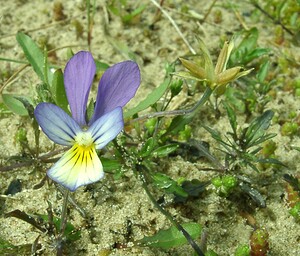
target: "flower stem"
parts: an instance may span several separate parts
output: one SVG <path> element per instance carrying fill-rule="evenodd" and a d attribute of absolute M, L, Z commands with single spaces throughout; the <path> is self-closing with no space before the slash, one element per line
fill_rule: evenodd
<path fill-rule="evenodd" d="M 62 256 L 63 254 L 63 246 L 64 232 L 66 227 L 67 221 L 67 207 L 69 196 L 69 191 L 68 189 L 64 189 L 64 194 L 61 217 L 60 227 L 59 234 L 57 240 L 57 256 Z"/>
<path fill-rule="evenodd" d="M 138 171 L 139 176 L 142 182 L 142 186 L 144 189 L 147 195 L 151 201 L 155 206 L 163 215 L 167 217 L 170 222 L 183 234 L 188 242 L 192 247 L 198 256 L 204 256 L 204 254 L 201 249 L 195 242 L 190 235 L 177 221 L 173 219 L 172 215 L 168 212 L 160 205 L 158 204 L 153 196 L 149 190 L 147 186 L 145 174 L 143 168 L 145 168 L 144 166 L 140 165 L 136 165 L 136 167 Z"/>
<path fill-rule="evenodd" d="M 210 87 L 207 87 L 204 93 L 201 98 L 192 108 L 179 110 L 165 111 L 158 112 L 147 114 L 131 120 L 126 123 L 125 125 L 127 125 L 134 122 L 152 118 L 157 117 L 175 116 L 182 115 L 186 115 L 188 114 L 195 115 L 203 104 L 208 100 L 213 91 Z"/>

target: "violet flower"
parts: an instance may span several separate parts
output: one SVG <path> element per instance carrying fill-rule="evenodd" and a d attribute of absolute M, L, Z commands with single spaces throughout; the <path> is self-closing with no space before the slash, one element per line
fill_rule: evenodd
<path fill-rule="evenodd" d="M 99 83 L 98 92 L 94 112 L 91 120 L 86 120 L 86 110 L 88 97 L 96 70 L 96 65 L 90 52 L 81 51 L 74 55 L 67 63 L 64 73 L 64 80 L 65 88 L 72 116 L 71 117 L 59 107 L 50 103 L 41 103 L 36 106 L 34 113 L 37 121 L 45 134 L 53 141 L 58 144 L 71 147 L 46 173 L 53 180 L 65 187 L 71 191 L 75 191 L 78 187 L 96 182 L 104 177 L 103 167 L 96 151 L 104 147 L 120 133 L 124 126 L 122 108 L 135 94 L 140 84 L 140 72 L 137 64 L 132 61 L 126 61 L 116 64 L 105 71 Z"/>

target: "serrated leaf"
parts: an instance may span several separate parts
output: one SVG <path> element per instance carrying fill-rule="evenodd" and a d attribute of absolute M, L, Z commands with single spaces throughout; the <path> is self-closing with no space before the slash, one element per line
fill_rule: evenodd
<path fill-rule="evenodd" d="M 187 243 L 187 241 L 184 235 L 174 226 L 173 226 L 166 230 L 162 230 L 158 231 L 155 235 L 149 237 L 145 237 L 142 239 L 138 241 L 138 245 L 143 246 L 152 247 L 156 248 L 169 249 L 173 247 L 177 247 L 183 245 Z M 202 228 L 198 223 L 186 223 L 182 224 L 182 226 L 190 235 L 193 239 L 194 239 L 198 238 L 201 234 Z"/>
<path fill-rule="evenodd" d="M 28 112 L 26 108 L 21 101 L 16 98 L 17 96 L 9 94 L 2 94 L 2 98 L 5 105 L 14 113 L 18 115 L 25 116 L 29 115 L 28 114 Z"/>

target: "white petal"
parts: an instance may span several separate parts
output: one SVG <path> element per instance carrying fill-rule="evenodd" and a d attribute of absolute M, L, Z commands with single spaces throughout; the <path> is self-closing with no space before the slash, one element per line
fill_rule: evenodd
<path fill-rule="evenodd" d="M 53 180 L 72 191 L 75 191 L 78 187 L 96 182 L 103 178 L 104 174 L 102 164 L 95 150 L 94 145 L 85 148 L 75 144 L 72 148 L 67 151 L 58 162 L 54 164 L 52 168 L 48 170 L 47 175 Z"/>

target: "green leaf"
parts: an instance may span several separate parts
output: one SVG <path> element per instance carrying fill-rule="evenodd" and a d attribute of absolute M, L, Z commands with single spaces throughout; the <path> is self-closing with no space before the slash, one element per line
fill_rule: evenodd
<path fill-rule="evenodd" d="M 167 129 L 167 131 L 162 135 L 165 137 L 169 135 L 170 134 L 177 135 L 179 132 L 184 130 L 186 125 L 190 123 L 193 119 L 194 117 L 194 113 L 191 113 L 189 114 L 177 116 L 173 118 L 171 123 Z"/>
<path fill-rule="evenodd" d="M 96 68 L 96 70 L 97 74 L 100 70 L 102 72 L 104 71 L 110 67 L 107 63 L 101 62 L 97 60 L 95 60 Z"/>
<path fill-rule="evenodd" d="M 153 153 L 152 151 L 153 156 L 158 157 L 164 157 L 168 156 L 168 155 L 176 150 L 179 146 L 178 144 L 168 144 L 170 145 L 165 145 L 161 147 L 155 148 L 157 149 L 153 150 Z"/>
<path fill-rule="evenodd" d="M 145 143 L 142 147 L 139 153 L 139 156 L 142 157 L 146 157 L 150 155 L 156 143 L 155 142 L 154 138 L 152 137 L 150 137 Z"/>
<path fill-rule="evenodd" d="M 266 48 L 258 48 L 256 49 L 255 49 L 245 56 L 244 60 L 244 64 L 248 63 L 257 58 L 266 54 L 270 52 L 270 50 Z"/>
<path fill-rule="evenodd" d="M 266 140 L 266 139 L 261 140 L 265 132 L 268 128 L 274 115 L 274 112 L 270 110 L 266 110 L 262 115 L 258 117 L 253 120 L 248 128 L 246 128 L 245 138 L 246 140 L 245 144 L 246 144 L 248 148 L 254 146 L 252 145 L 256 145 L 259 139 L 260 143 Z M 271 137 L 267 137 L 268 139 L 275 136 L 272 135 Z"/>
<path fill-rule="evenodd" d="M 101 162 L 103 166 L 104 171 L 107 172 L 111 172 L 121 168 L 121 164 L 116 160 L 115 159 L 111 159 L 100 157 Z"/>
<path fill-rule="evenodd" d="M 48 78 L 49 73 L 50 73 L 48 68 L 45 75 L 45 72 L 44 74 L 45 68 L 45 57 L 43 52 L 42 51 L 30 37 L 25 34 L 21 32 L 17 33 L 16 39 L 20 45 L 27 59 L 40 79 L 45 83 L 48 84 L 49 76 Z"/>
<path fill-rule="evenodd" d="M 122 17 L 122 21 L 125 23 L 130 23 L 134 17 L 138 16 L 140 14 L 145 10 L 146 6 L 147 5 L 142 5 L 140 6 L 134 10 L 132 10 L 134 11 L 130 13 L 125 15 Z"/>
<path fill-rule="evenodd" d="M 196 179 L 194 179 L 190 181 L 188 180 L 184 181 L 181 186 L 188 195 L 188 197 L 192 197 L 194 198 L 199 197 L 201 193 L 203 193 L 206 189 L 206 187 L 212 182 L 208 181 L 203 182 Z M 175 195 L 177 196 L 174 198 L 174 202 L 177 203 L 184 203 L 186 202 L 188 198 Z"/>
<path fill-rule="evenodd" d="M 169 76 L 167 79 L 165 79 L 163 83 L 162 83 L 155 89 L 142 101 L 135 107 L 131 109 L 124 113 L 124 118 L 128 118 L 141 111 L 146 109 L 156 103 L 163 95 L 167 89 L 170 83 L 171 79 Z"/>
<path fill-rule="evenodd" d="M 75 241 L 81 238 L 81 234 L 80 230 L 76 230 L 74 226 L 69 222 L 67 222 L 64 232 L 64 234 L 67 240 L 71 241 Z M 54 216 L 53 219 L 53 223 L 55 227 L 55 228 L 58 232 L 60 229 L 61 223 L 61 219 Z M 48 223 L 49 221 L 48 215 L 44 215 L 40 214 L 38 216 L 42 218 L 44 221 Z"/>
<path fill-rule="evenodd" d="M 162 230 L 158 231 L 155 235 L 149 237 L 145 237 L 142 239 L 138 241 L 138 245 L 143 246 L 152 247 L 156 248 L 169 249 L 173 247 L 177 247 L 183 245 L 187 243 L 187 241 L 184 235 L 174 226 L 173 226 L 166 230 Z M 202 229 L 200 225 L 197 223 L 185 223 L 181 225 L 190 235 L 193 239 L 194 239 L 198 238 L 201 234 Z"/>
<path fill-rule="evenodd" d="M 200 79 L 199 77 L 195 76 L 189 72 L 187 71 L 179 71 L 173 74 L 175 75 L 182 78 L 194 80 L 202 82 L 202 81 L 206 81 L 208 79 Z"/>
<path fill-rule="evenodd" d="M 182 187 L 175 181 L 168 176 L 164 174 L 160 173 L 152 173 L 151 176 L 155 185 L 161 189 L 163 189 L 168 193 L 176 195 L 183 197 L 187 197 L 188 195 Z"/>
<path fill-rule="evenodd" d="M 9 94 L 2 94 L 2 98 L 5 105 L 14 113 L 18 115 L 25 116 L 29 115 L 28 114 L 28 112 L 26 108 L 21 101 L 16 98 L 17 96 Z"/>
<path fill-rule="evenodd" d="M 270 62 L 269 61 L 265 61 L 260 67 L 260 68 L 257 74 L 257 78 L 260 83 L 263 83 L 266 78 L 267 74 L 268 74 L 269 66 Z"/>
<path fill-rule="evenodd" d="M 68 113 L 69 113 L 68 106 L 68 101 L 65 90 L 64 83 L 63 73 L 61 69 L 57 69 L 54 73 L 52 81 L 51 89 L 51 93 L 54 100 L 56 104 Z"/>
<path fill-rule="evenodd" d="M 229 104 L 228 104 L 224 101 L 223 103 L 226 109 L 228 118 L 232 129 L 235 136 L 236 137 L 237 133 L 236 135 L 237 129 L 237 124 L 236 115 L 233 109 L 233 108 L 230 107 Z"/>
<path fill-rule="evenodd" d="M 250 186 L 244 182 L 239 182 L 239 186 L 244 193 L 248 194 L 251 198 L 259 207 L 264 208 L 266 207 L 266 203 L 264 198 L 260 193 L 259 191 Z"/>
<path fill-rule="evenodd" d="M 31 255 L 32 253 L 32 244 L 24 244 L 16 246 L 10 243 L 1 237 L 0 238 L 0 255 L 4 256 L 19 255 Z"/>
<path fill-rule="evenodd" d="M 15 246 L 10 243 L 2 238 L 1 236 L 0 238 L 0 251 L 1 253 L 3 249 L 7 249 L 11 248 L 11 249 L 15 247 Z"/>

